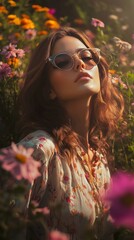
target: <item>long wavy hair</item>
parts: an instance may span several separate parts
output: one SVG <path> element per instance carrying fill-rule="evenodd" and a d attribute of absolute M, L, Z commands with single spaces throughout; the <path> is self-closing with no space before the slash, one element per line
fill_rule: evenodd
<path fill-rule="evenodd" d="M 64 110 L 59 103 L 58 99 L 51 100 L 49 96 L 50 90 L 49 74 L 52 66 L 46 60 L 52 53 L 56 42 L 65 36 L 71 36 L 78 39 L 88 47 L 94 47 L 85 34 L 70 27 L 64 27 L 50 33 L 49 36 L 41 41 L 32 54 L 29 65 L 25 74 L 25 80 L 19 96 L 19 111 L 20 117 L 19 128 L 21 131 L 21 137 L 22 137 L 33 131 L 41 129 L 46 131 L 54 138 L 56 146 L 60 154 L 63 158 L 66 157 L 70 161 L 71 157 L 73 157 L 75 153 L 75 148 L 80 142 L 80 137 L 73 130 L 68 122 L 68 118 Z M 103 148 L 107 138 L 111 134 L 117 129 L 117 124 L 122 116 L 124 105 L 123 98 L 116 87 L 111 82 L 108 77 L 108 65 L 105 59 L 102 56 L 98 65 L 100 77 L 100 81 L 101 89 L 99 93 L 93 95 L 91 99 L 90 110 L 90 125 L 88 139 L 90 146 L 97 149 Z"/>

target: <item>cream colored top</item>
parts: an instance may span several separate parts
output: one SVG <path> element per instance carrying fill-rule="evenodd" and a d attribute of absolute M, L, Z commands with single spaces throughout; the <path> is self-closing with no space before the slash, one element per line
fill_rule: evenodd
<path fill-rule="evenodd" d="M 34 149 L 33 157 L 37 160 L 41 161 L 42 164 L 41 171 L 42 176 L 35 180 L 35 182 L 32 188 L 32 194 L 31 199 L 38 201 L 41 208 L 46 206 L 50 208 L 50 214 L 48 217 L 47 223 L 50 229 L 57 229 L 61 231 L 69 234 L 71 240 L 80 240 L 85 239 L 84 236 L 87 227 L 91 227 L 97 226 L 97 230 L 100 226 L 100 233 L 96 233 L 99 235 L 103 232 L 102 226 L 99 222 L 99 227 L 96 224 L 96 207 L 100 211 L 99 207 L 93 196 L 93 190 L 82 165 L 83 158 L 81 154 L 80 148 L 78 148 L 78 152 L 70 167 L 66 160 L 60 159 L 59 155 L 56 153 L 55 144 L 53 138 L 46 132 L 41 130 L 37 130 L 39 131 L 32 132 L 18 143 L 21 144 L 27 148 L 32 146 Z M 94 156 L 91 164 L 94 171 L 94 181 L 96 185 L 100 192 L 105 191 L 106 187 L 110 180 L 110 175 L 106 160 L 103 155 L 94 150 Z M 55 210 L 51 205 L 55 206 L 60 205 Z M 102 225 L 102 218 L 100 221 Z"/>

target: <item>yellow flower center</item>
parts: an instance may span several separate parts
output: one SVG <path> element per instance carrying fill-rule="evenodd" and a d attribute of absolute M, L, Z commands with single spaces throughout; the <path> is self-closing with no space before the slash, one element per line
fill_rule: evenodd
<path fill-rule="evenodd" d="M 16 160 L 21 163 L 26 163 L 27 159 L 27 157 L 25 155 L 18 153 L 15 155 Z"/>
<path fill-rule="evenodd" d="M 133 206 L 134 206 L 134 194 L 132 193 L 128 193 L 124 195 L 124 196 L 120 198 L 121 203 L 127 207 L 129 207 L 129 208 Z"/>

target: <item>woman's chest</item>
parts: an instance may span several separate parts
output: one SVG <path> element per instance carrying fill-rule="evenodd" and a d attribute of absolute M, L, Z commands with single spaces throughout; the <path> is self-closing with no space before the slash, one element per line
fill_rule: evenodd
<path fill-rule="evenodd" d="M 82 167 L 80 161 L 76 158 L 73 162 L 71 166 L 70 167 L 66 161 L 62 162 L 59 158 L 60 157 L 55 157 L 55 158 L 51 163 L 49 167 L 49 172 L 48 176 L 49 176 L 48 182 L 46 190 L 45 197 L 44 201 L 51 205 L 51 204 L 57 206 L 55 205 L 61 204 L 62 207 L 66 213 L 73 215 L 82 215 L 88 219 L 90 219 L 91 223 L 93 223 L 95 219 L 96 213 L 96 203 L 93 195 L 94 193 L 92 188 L 92 184 L 90 184 L 89 180 L 86 175 L 88 174 L 85 171 Z M 101 169 L 96 167 L 96 177 L 95 181 L 97 181 L 98 185 L 100 184 L 101 180 Z"/>

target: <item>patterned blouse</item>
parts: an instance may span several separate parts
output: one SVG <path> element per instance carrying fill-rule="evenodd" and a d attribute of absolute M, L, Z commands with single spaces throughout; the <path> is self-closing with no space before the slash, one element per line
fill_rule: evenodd
<path fill-rule="evenodd" d="M 67 161 L 60 158 L 56 151 L 54 140 L 47 132 L 40 130 L 31 133 L 24 138 L 18 143 L 27 148 L 31 147 L 35 149 L 34 150 L 33 157 L 37 160 L 41 161 L 42 165 L 41 170 L 41 176 L 36 179 L 32 188 L 32 192 L 31 199 L 37 201 L 40 207 L 46 207 L 50 208 L 50 213 L 47 220 L 47 224 L 50 229 L 56 229 L 62 232 L 69 234 L 71 240 L 82 240 L 86 239 L 84 235 L 89 228 L 95 228 L 96 234 L 96 239 L 107 239 L 103 237 L 105 234 L 102 226 L 105 224 L 106 218 L 102 217 L 100 213 L 101 211 L 100 206 L 97 201 L 95 197 L 95 191 L 99 192 L 105 191 L 106 187 L 110 180 L 110 175 L 106 160 L 102 154 L 92 149 L 94 155 L 91 162 L 91 166 L 93 174 L 93 181 L 92 185 L 88 176 L 88 171 L 86 171 L 86 158 L 83 158 L 84 155 L 81 147 L 78 147 L 76 156 L 73 160 L 71 166 Z M 111 239 L 109 235 L 108 239 Z"/>

